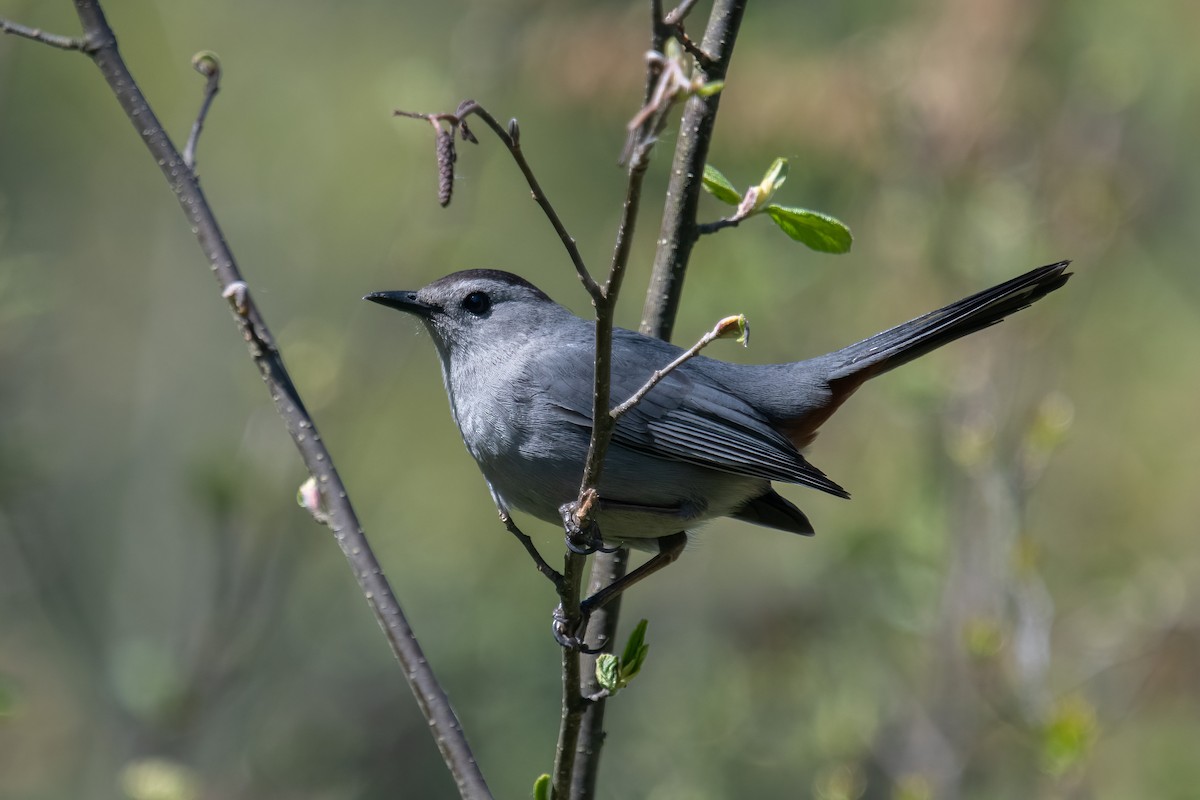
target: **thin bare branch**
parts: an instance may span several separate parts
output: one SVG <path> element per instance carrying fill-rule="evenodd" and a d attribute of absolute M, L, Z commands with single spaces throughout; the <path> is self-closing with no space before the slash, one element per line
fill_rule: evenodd
<path fill-rule="evenodd" d="M 696 235 L 709 235 L 728 228 L 736 227 L 746 218 L 734 216 L 719 219 L 713 222 L 697 224 L 695 228 Z"/>
<path fill-rule="evenodd" d="M 681 24 L 696 4 L 697 0 L 682 0 L 677 7 L 663 17 L 663 22 L 668 25 L 677 25 Z"/>
<path fill-rule="evenodd" d="M 673 328 L 687 263 L 697 238 L 696 219 L 703 172 L 720 101 L 720 93 L 707 96 L 694 95 L 688 100 L 680 126 L 675 154 L 670 173 L 671 185 L 667 193 L 649 291 L 642 317 L 641 330 L 668 340 Z M 704 70 L 705 80 L 712 81 L 724 80 L 747 0 L 715 0 L 702 45 L 704 50 L 713 54 L 713 64 Z"/>
<path fill-rule="evenodd" d="M 612 409 L 610 413 L 614 420 L 626 413 L 638 404 L 659 382 L 676 369 L 699 354 L 704 348 L 719 338 L 728 338 L 733 332 L 748 331 L 748 324 L 742 315 L 723 318 L 712 330 L 705 334 L 690 348 L 662 368 L 654 371 L 646 383 L 629 398 Z M 748 333 L 742 333 L 743 338 Z"/>
<path fill-rule="evenodd" d="M 575 243 L 545 195 L 523 155 L 515 119 L 507 130 L 479 104 L 466 100 L 454 114 L 421 114 L 397 110 L 397 115 L 428 119 L 439 127 L 444 120 L 460 130 L 465 139 L 475 140 L 465 125 L 467 116 L 478 115 L 507 147 L 524 175 L 534 196 L 561 239 L 596 309 L 592 433 L 578 499 L 562 509 L 568 549 L 561 577 L 551 569 L 509 519 L 504 522 L 528 550 L 544 574 L 557 576 L 560 604 L 554 615 L 555 634 L 562 645 L 562 711 L 553 777 L 553 792 L 555 798 L 590 797 L 594 789 L 602 730 L 604 692 L 593 686 L 594 677 L 581 675 L 579 653 L 588 651 L 581 628 L 586 625 L 579 598 L 584 554 L 602 549 L 602 532 L 595 532 L 596 493 L 616 418 L 641 399 L 663 377 L 726 330 L 719 328 L 676 363 L 664 368 L 640 393 L 612 411 L 610 407 L 613 315 L 628 262 L 648 159 L 673 104 L 684 95 L 703 95 L 708 116 L 705 137 L 709 137 L 716 106 L 713 82 L 723 78 L 746 0 L 717 0 L 706 36 L 709 51 L 721 54 L 721 64 L 688 40 L 679 23 L 694 4 L 686 1 L 672 13 L 672 25 L 664 21 L 661 0 L 652 0 L 652 54 L 648 60 L 646 102 L 631 122 L 626 152 L 629 180 L 608 277 L 602 287 L 588 273 Z M 591 586 L 597 593 L 624 574 L 628 551 L 619 549 L 598 555 Z M 704 73 L 698 76 L 676 56 L 662 56 L 667 39 L 677 39 Z M 598 640 L 609 647 L 616 628 L 616 601 L 596 614 L 606 622 Z M 691 216 L 676 218 L 690 226 L 695 241 L 694 201 Z M 669 312 L 672 316 L 679 297 L 677 290 Z"/>
<path fill-rule="evenodd" d="M 87 43 L 83 38 L 65 36 L 49 33 L 37 28 L 32 28 L 0 17 L 0 32 L 25 38 L 60 49 L 71 51 L 82 51 L 86 49 Z"/>
<path fill-rule="evenodd" d="M 670 340 L 690 253 L 697 238 L 696 216 L 703 172 L 720 99 L 719 93 L 707 96 L 693 95 L 687 103 L 679 131 L 651 281 L 647 293 L 640 329 L 643 333 Z M 699 64 L 707 81 L 724 80 L 748 0 L 715 0 L 701 48 L 711 55 L 711 62 Z M 607 701 L 599 698 L 587 706 L 582 720 L 570 797 L 574 800 L 589 800 L 594 797 L 604 736 L 603 724 Z M 593 560 L 589 591 L 593 594 L 623 577 L 626 571 L 629 551 L 622 549 L 614 553 L 598 553 Z M 593 625 L 588 638 L 600 648 L 611 649 L 619 622 L 620 600 L 618 596 L 593 615 Z M 666 35 L 662 28 L 661 0 L 651 0 L 653 49 L 662 52 Z M 584 670 L 583 693 L 591 698 L 601 691 L 593 668 Z M 653 65 L 648 69 L 646 99 L 651 97 L 658 78 Z"/>
<path fill-rule="evenodd" d="M 195 166 L 195 154 L 201 132 L 211 105 L 219 89 L 219 84 L 222 72 L 221 66 L 215 54 L 210 51 L 201 51 L 193 56 L 192 63 L 195 70 L 206 78 L 203 100 L 183 151 L 183 161 L 190 168 L 194 170 Z"/>
<path fill-rule="evenodd" d="M 646 55 L 648 66 L 646 99 L 642 107 L 627 124 L 626 144 L 617 163 L 626 164 L 629 156 L 636 144 L 658 137 L 665 127 L 669 113 L 676 103 L 694 94 L 707 95 L 717 93 L 723 88 L 723 81 L 708 82 L 703 68 L 712 61 L 707 55 L 699 51 L 681 31 L 677 32 L 657 22 L 653 26 L 657 32 L 652 38 L 655 44 L 664 43 L 663 50 L 650 50 Z"/>
<path fill-rule="evenodd" d="M 578 500 L 569 506 L 575 511 L 573 520 L 564 512 L 568 544 L 570 550 L 572 528 L 592 528 L 598 504 L 596 491 L 603 471 L 604 460 L 615 422 L 609 411 L 611 380 L 612 330 L 616 303 L 629 260 L 644 180 L 655 138 L 648 136 L 638 140 L 629 163 L 627 188 L 608 277 L 594 305 L 596 310 L 592 433 Z M 564 574 L 567 578 L 560 608 L 569 630 L 581 629 L 577 646 L 564 648 L 562 673 L 563 703 L 553 782 L 554 798 L 568 799 L 574 785 L 573 774 L 577 764 L 583 717 L 591 702 L 584 696 L 580 662 L 580 650 L 586 650 L 585 640 L 587 620 L 581 614 L 579 593 L 582 582 L 583 558 L 579 553 L 568 552 Z"/>
<path fill-rule="evenodd" d="M 514 119 L 506 129 L 478 102 L 464 101 L 453 114 L 428 114 L 397 110 L 396 115 L 429 120 L 442 136 L 441 123 L 447 123 L 467 140 L 476 141 L 466 122 L 472 114 L 483 120 L 507 148 L 524 175 L 534 197 L 560 237 L 596 309 L 596 375 L 593 391 L 593 432 L 578 499 L 562 508 L 567 547 L 562 575 L 554 571 L 502 510 L 501 519 L 531 555 L 541 572 L 554 582 L 561 601 L 554 615 L 554 634 L 562 646 L 562 711 L 553 777 L 554 797 L 566 799 L 571 791 L 581 720 L 589 702 L 581 692 L 580 652 L 589 652 L 584 641 L 587 621 L 581 609 L 580 593 L 585 555 L 603 548 L 594 522 L 598 497 L 596 490 L 613 424 L 609 411 L 611 344 L 615 305 L 630 255 L 643 182 L 661 120 L 656 119 L 649 133 L 644 125 L 631 154 L 627 189 L 609 273 L 603 285 L 596 282 L 586 267 L 576 245 L 537 180 L 521 149 L 519 128 Z"/>
<path fill-rule="evenodd" d="M 273 338 L 247 286 L 194 173 L 163 128 L 126 66 L 98 0 L 73 0 L 84 34 L 80 40 L 46 34 L 6 22 L 3 30 L 64 49 L 83 51 L 93 60 L 160 168 L 183 210 L 214 270 L 223 297 L 229 301 L 235 320 L 275 404 L 314 481 L 322 501 L 320 511 L 347 558 L 430 726 L 437 744 L 464 798 L 491 798 L 490 794 L 443 689 L 436 679 L 370 547 L 331 458 L 284 365 Z"/>
<path fill-rule="evenodd" d="M 576 761 L 572 781 L 570 798 L 594 798 L 602 746 L 605 738 L 604 727 L 607 693 L 599 684 L 596 673 L 596 655 L 582 658 L 582 693 L 589 701 L 584 712 L 576 745 Z M 623 597 L 619 595 L 591 613 L 586 639 L 594 653 L 613 651 Z M 587 592 L 590 597 L 622 579 L 628 571 L 630 549 L 622 547 L 611 551 L 597 553 L 593 558 Z"/>
<path fill-rule="evenodd" d="M 514 535 L 526 550 L 533 560 L 539 571 L 553 583 L 557 592 L 561 594 L 563 592 L 564 576 L 548 564 L 534 545 L 531 538 L 518 527 L 508 512 L 500 509 L 499 514 L 502 522 L 508 531 Z"/>
<path fill-rule="evenodd" d="M 628 184 L 608 279 L 603 290 L 603 301 L 596 304 L 596 343 L 595 376 L 593 391 L 593 431 L 580 489 L 581 497 L 589 490 L 598 487 L 603 469 L 604 459 L 615 422 L 609 410 L 611 378 L 611 354 L 613 321 L 616 302 L 629 259 L 639 206 L 643 182 L 654 142 L 653 138 L 644 139 L 636 148 L 630 163 Z"/>
<path fill-rule="evenodd" d="M 594 797 L 602 744 L 604 740 L 604 716 L 606 704 L 596 677 L 594 657 L 584 658 L 581 692 L 591 700 L 581 721 L 570 793 L 571 800 Z M 630 552 L 624 547 L 597 553 L 593 559 L 587 594 L 591 596 L 621 579 L 627 572 Z M 592 613 L 586 638 L 596 652 L 611 652 L 616 634 L 622 598 L 618 596 Z M 650 52 L 662 52 L 671 32 L 663 23 L 662 0 L 650 0 Z M 643 105 L 649 104 L 658 86 L 661 73 L 661 62 L 648 58 Z M 625 149 L 630 150 L 634 139 L 631 134 Z"/>
<path fill-rule="evenodd" d="M 561 800 L 569 797 L 583 715 L 588 703 L 581 693 L 581 642 L 578 646 L 564 646 L 561 655 L 562 689 L 560 723 L 552 776 L 552 797 Z M 555 623 L 574 635 L 582 623 L 579 605 L 579 595 L 582 583 L 584 556 L 568 550 L 564 559 L 563 584 L 560 590 L 560 605 L 555 616 Z"/>
<path fill-rule="evenodd" d="M 682 23 L 694 6 L 697 0 L 685 0 L 669 13 L 663 15 L 661 0 L 651 0 L 654 32 L 659 51 L 666 38 L 673 38 L 691 55 L 702 69 L 707 70 L 713 65 L 713 57 L 689 38 Z"/>
<path fill-rule="evenodd" d="M 507 148 L 526 180 L 534 199 L 538 204 L 560 238 L 585 288 L 595 302 L 601 295 L 602 289 L 589 272 L 579 250 L 575 239 L 569 233 L 539 183 L 523 153 L 518 130 L 514 120 L 506 130 L 483 106 L 472 100 L 462 102 L 454 114 L 425 114 L 396 110 L 395 115 L 429 120 L 434 122 L 445 121 L 460 128 L 464 138 L 470 141 L 477 141 L 466 126 L 465 119 L 473 114 L 483 120 Z"/>
<path fill-rule="evenodd" d="M 655 81 L 643 106 L 627 124 L 626 144 L 618 161 L 621 165 L 628 164 L 634 148 L 658 137 L 665 128 L 671 110 L 680 99 L 701 88 L 703 83 L 696 82 L 689 73 L 690 67 L 677 53 L 667 53 L 651 50 L 646 55 L 649 70 L 655 77 Z"/>
<path fill-rule="evenodd" d="M 700 67 L 706 69 L 712 64 L 712 57 L 690 39 L 681 25 L 675 25 L 673 32 L 673 38 L 675 38 L 686 52 L 692 56 Z"/>

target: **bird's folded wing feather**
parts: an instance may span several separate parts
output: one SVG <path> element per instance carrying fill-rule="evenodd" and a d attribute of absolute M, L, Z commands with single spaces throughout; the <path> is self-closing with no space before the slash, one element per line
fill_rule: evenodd
<path fill-rule="evenodd" d="M 810 486 L 840 497 L 849 497 L 846 491 L 809 462 L 749 404 L 708 377 L 689 369 L 686 363 L 663 378 L 638 404 L 619 419 L 612 440 L 620 446 L 654 456 L 730 473 Z M 551 387 L 545 397 L 569 422 L 591 428 L 592 385 L 570 379 L 580 374 L 591 375 L 593 352 L 589 346 L 547 348 L 528 368 L 539 374 L 528 376 L 533 386 Z M 614 342 L 614 365 L 610 400 L 613 407 L 636 393 L 653 374 L 679 355 L 678 348 L 659 342 L 646 348 L 647 339 L 629 342 L 630 333 L 618 330 Z"/>

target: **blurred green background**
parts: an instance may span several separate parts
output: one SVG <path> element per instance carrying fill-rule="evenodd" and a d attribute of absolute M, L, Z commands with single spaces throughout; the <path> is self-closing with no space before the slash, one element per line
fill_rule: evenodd
<path fill-rule="evenodd" d="M 779 154 L 792 160 L 780 201 L 833 213 L 855 230 L 854 252 L 841 258 L 810 253 L 760 219 L 701 241 L 691 266 L 676 338 L 688 344 L 725 314 L 747 313 L 755 331 L 750 351 L 719 342 L 712 356 L 767 362 L 820 354 L 1043 263 L 1073 257 L 1077 274 L 1066 289 L 1006 323 L 871 384 L 826 427 L 810 458 L 856 495 L 851 503 L 788 486 L 821 532 L 811 541 L 725 521 L 705 527 L 681 562 L 627 596 L 624 619 L 650 618 L 650 661 L 634 685 L 610 705 L 600 798 L 1194 798 L 1200 795 L 1200 491 L 1200 280 L 1193 255 L 1200 246 L 1200 68 L 1198 4 L 1006 0 L 805 3 L 753 2 L 730 71 L 711 161 L 744 187 Z M 433 743 L 336 546 L 293 500 L 304 473 L 163 179 L 87 58 L 0 37 L 0 797 L 364 798 L 453 796 Z M 558 711 L 558 652 L 548 632 L 553 593 L 504 530 L 449 417 L 433 348 L 415 322 L 358 300 L 369 290 L 414 288 L 459 267 L 512 268 L 582 314 L 588 306 L 559 244 L 497 141 L 462 147 L 454 205 L 438 209 L 429 127 L 389 116 L 393 108 L 448 111 L 467 96 L 521 122 L 526 153 L 594 269 L 607 264 L 625 178 L 614 162 L 641 95 L 647 4 L 476 0 L 437 2 L 105 2 L 130 67 L 181 147 L 203 86 L 188 60 L 200 48 L 219 52 L 226 74 L 198 153 L 202 184 L 345 478 L 365 525 L 500 797 L 522 797 L 551 762 Z M 651 171 L 621 322 L 637 324 L 675 130 L 669 128 Z M 68 1 L 0 0 L 0 15 L 64 34 L 78 31 Z M 557 561 L 562 534 L 527 519 L 527 529 Z M 705 197 L 706 219 L 725 208 Z"/>

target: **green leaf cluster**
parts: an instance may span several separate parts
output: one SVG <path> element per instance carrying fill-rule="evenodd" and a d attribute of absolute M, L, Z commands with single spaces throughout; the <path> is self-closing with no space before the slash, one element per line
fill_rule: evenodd
<path fill-rule="evenodd" d="M 632 632 L 620 657 L 610 654 L 601 654 L 596 660 L 596 672 L 598 684 L 613 694 L 625 687 L 639 672 L 645 661 L 649 647 L 645 642 L 645 635 L 648 624 L 648 620 L 642 619 Z"/>
<path fill-rule="evenodd" d="M 814 251 L 836 254 L 846 253 L 851 249 L 853 238 L 849 227 L 832 216 L 804 208 L 782 205 L 770 202 L 787 177 L 787 159 L 777 157 L 758 185 L 749 188 L 745 194 L 741 194 L 721 172 L 711 165 L 704 166 L 703 187 L 718 200 L 739 208 L 733 218 L 737 221 L 764 212 L 789 237 L 804 244 Z"/>
<path fill-rule="evenodd" d="M 1057 703 L 1042 731 L 1041 748 L 1042 767 L 1052 775 L 1061 775 L 1080 764 L 1090 753 L 1098 735 L 1098 723 L 1094 707 L 1084 698 L 1076 695 L 1065 698 Z"/>

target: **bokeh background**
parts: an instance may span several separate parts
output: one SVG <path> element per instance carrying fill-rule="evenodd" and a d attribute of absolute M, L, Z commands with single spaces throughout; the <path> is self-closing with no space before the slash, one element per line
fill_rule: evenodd
<path fill-rule="evenodd" d="M 777 2 L 751 4 L 729 78 L 711 160 L 741 187 L 756 181 L 775 155 L 792 159 L 780 201 L 833 213 L 855 230 L 854 252 L 840 258 L 807 252 L 761 218 L 700 242 L 692 262 L 676 337 L 687 344 L 727 313 L 749 315 L 753 347 L 716 344 L 714 356 L 767 363 L 822 353 L 1040 264 L 1073 257 L 1077 274 L 1066 289 L 1002 325 L 871 384 L 826 427 L 810 458 L 856 495 L 851 503 L 788 487 L 820 529 L 812 541 L 725 521 L 705 527 L 681 562 L 627 596 L 624 619 L 650 618 L 650 661 L 631 689 L 610 704 L 601 798 L 1196 798 L 1200 789 L 1200 439 L 1200 274 L 1200 157 L 1200 7 L 1191 0 Z M 7 798 L 358 798 L 454 796 L 430 737 L 336 546 L 293 500 L 304 473 L 163 179 L 88 59 L 6 36 L 0 40 L 0 796 Z M 587 303 L 556 238 L 497 142 L 462 147 L 454 205 L 438 209 L 429 127 L 389 116 L 393 108 L 448 111 L 467 96 L 521 122 L 527 154 L 594 269 L 607 264 L 625 178 L 614 162 L 642 92 L 646 3 L 447 0 L 438 3 L 113 0 L 104 3 L 132 69 L 178 143 L 186 138 L 203 86 L 188 61 L 201 48 L 219 52 L 226 74 L 198 152 L 201 181 L 344 476 L 369 533 L 499 797 L 522 797 L 551 762 L 558 711 L 558 655 L 548 627 L 554 595 L 502 527 L 448 414 L 433 347 L 414 322 L 358 299 L 369 290 L 415 288 L 454 269 L 489 265 L 517 271 L 583 314 Z M 669 129 L 656 156 L 620 319 L 637 325 L 674 133 Z M 78 30 L 68 1 L 0 0 L 0 15 L 64 34 Z M 562 534 L 527 519 L 527 530 L 557 560 Z M 706 219 L 724 209 L 706 197 Z"/>

